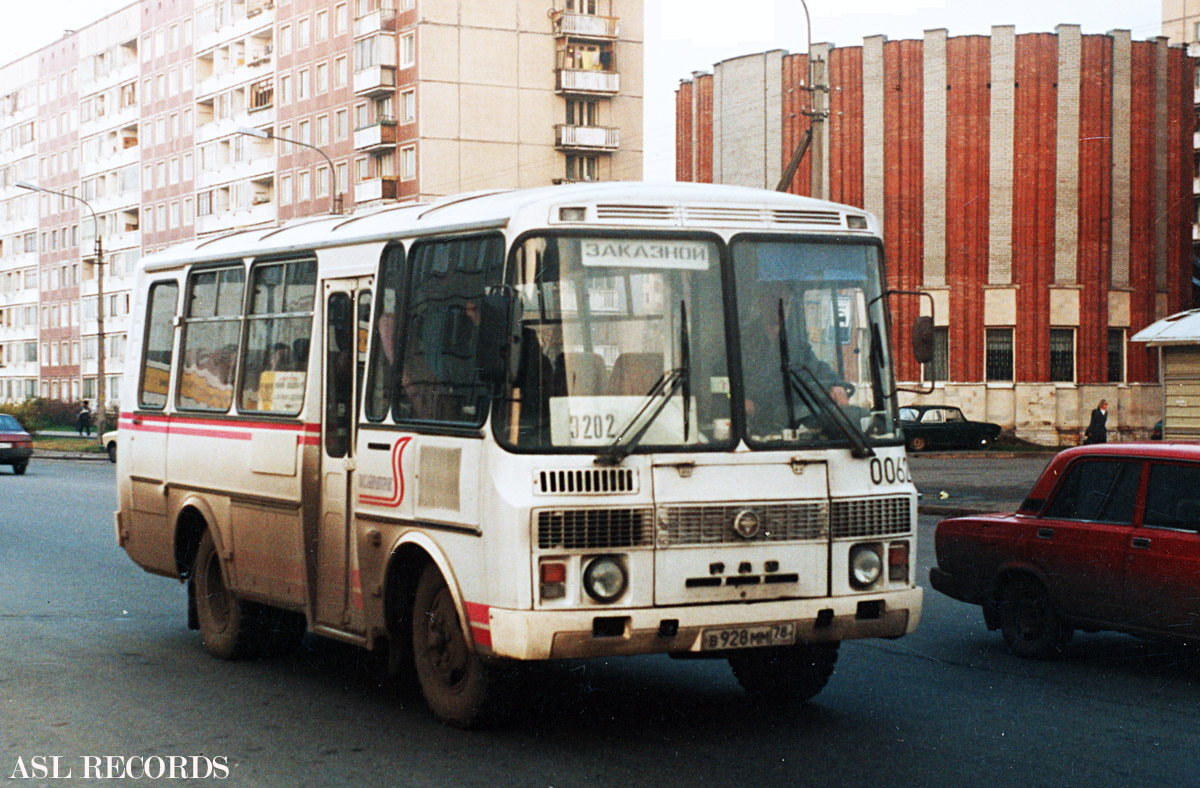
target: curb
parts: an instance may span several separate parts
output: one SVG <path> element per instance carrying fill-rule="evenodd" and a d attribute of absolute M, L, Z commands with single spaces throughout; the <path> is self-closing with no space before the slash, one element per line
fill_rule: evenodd
<path fill-rule="evenodd" d="M 108 461 L 108 456 L 104 453 L 88 453 L 70 452 L 46 450 L 34 450 L 33 459 L 66 460 L 98 460 Z"/>

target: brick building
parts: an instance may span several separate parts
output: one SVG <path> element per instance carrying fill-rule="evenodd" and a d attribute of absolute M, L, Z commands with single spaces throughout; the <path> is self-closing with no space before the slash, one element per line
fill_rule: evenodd
<path fill-rule="evenodd" d="M 944 29 L 928 31 L 922 40 L 865 39 L 862 46 L 813 45 L 811 69 L 807 55 L 773 51 L 732 59 L 682 82 L 677 93 L 677 178 L 774 188 L 806 128 L 813 127 L 812 144 L 789 190 L 864 207 L 883 219 L 890 285 L 930 293 L 935 303 L 936 361 L 921 371 L 906 352 L 898 354 L 902 379 L 936 378 L 936 390 L 922 401 L 959 404 L 970 417 L 999 422 L 1023 437 L 1047 443 L 1072 442 L 1100 397 L 1117 405 L 1109 423 L 1128 435 L 1145 434 L 1161 409 L 1154 356 L 1128 338 L 1157 319 L 1191 305 L 1193 62 L 1181 48 L 1169 46 L 1165 38 L 1134 42 L 1127 31 L 1082 36 L 1079 26 L 1061 25 L 1054 34 L 1016 34 L 1012 26 L 993 27 L 991 36 L 949 37 Z M 910 298 L 896 301 L 895 342 L 903 349 L 918 301 Z"/>
<path fill-rule="evenodd" d="M 138 0 L 0 68 L 0 403 L 38 396 L 67 400 L 95 397 L 98 348 L 96 271 L 90 262 L 95 236 L 91 214 L 78 200 L 19 188 L 18 181 L 81 198 L 94 210 L 105 253 L 104 353 L 110 402 L 115 398 L 123 365 L 133 271 L 142 255 L 182 241 L 329 211 L 338 195 L 346 209 L 482 189 L 546 185 L 558 181 L 639 179 L 642 165 L 642 0 Z M 303 147 L 242 134 L 253 128 L 319 147 L 329 158 Z"/>

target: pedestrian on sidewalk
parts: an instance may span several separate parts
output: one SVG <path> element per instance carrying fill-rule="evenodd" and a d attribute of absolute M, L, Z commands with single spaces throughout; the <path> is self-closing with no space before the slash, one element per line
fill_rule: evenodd
<path fill-rule="evenodd" d="M 1098 444 L 1107 443 L 1107 431 L 1106 427 L 1107 417 L 1107 404 L 1106 400 L 1101 400 L 1097 408 L 1092 411 L 1089 425 L 1085 432 L 1085 436 L 1084 445 Z"/>
<path fill-rule="evenodd" d="M 76 425 L 78 433 L 81 437 L 85 435 L 90 436 L 92 423 L 92 414 L 89 406 L 88 401 L 84 401 L 81 409 L 77 417 L 77 421 Z"/>

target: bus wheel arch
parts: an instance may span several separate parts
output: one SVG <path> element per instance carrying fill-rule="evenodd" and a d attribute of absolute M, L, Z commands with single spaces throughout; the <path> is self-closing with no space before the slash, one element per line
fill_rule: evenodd
<path fill-rule="evenodd" d="M 385 574 L 385 614 L 389 635 L 395 635 L 396 622 L 409 619 L 417 584 L 426 563 L 434 565 L 441 574 L 450 592 L 464 635 L 471 650 L 475 650 L 461 590 L 449 561 L 438 545 L 424 533 L 414 531 L 403 534 L 392 549 Z"/>

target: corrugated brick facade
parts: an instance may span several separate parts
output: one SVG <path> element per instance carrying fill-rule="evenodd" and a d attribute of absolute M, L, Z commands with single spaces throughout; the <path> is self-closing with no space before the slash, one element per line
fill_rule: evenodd
<path fill-rule="evenodd" d="M 1012 27 L 995 27 L 991 36 L 950 37 L 942 30 L 927 31 L 923 40 L 866 39 L 861 47 L 814 48 L 813 75 L 805 54 L 784 54 L 778 72 L 766 71 L 763 84 L 737 84 L 747 95 L 740 101 L 724 77 L 746 72 L 745 61 L 769 63 L 768 53 L 733 59 L 682 83 L 678 95 L 677 178 L 711 182 L 715 175 L 698 164 L 739 145 L 743 161 L 779 149 L 778 161 L 753 184 L 773 189 L 817 107 L 829 112 L 814 128 L 814 143 L 792 181 L 790 191 L 865 207 L 883 218 L 891 287 L 929 291 L 943 336 L 945 382 L 927 399 L 958 403 L 974 418 L 990 418 L 1036 439 L 1069 442 L 1078 422 L 1102 395 L 1124 408 L 1117 422 L 1134 435 L 1157 419 L 1157 372 L 1152 354 L 1127 338 L 1156 319 L 1190 306 L 1193 60 L 1164 39 L 1132 42 L 1127 32 L 1083 36 L 1078 26 L 1062 25 L 1053 33 L 1015 35 Z M 988 330 L 1011 330 L 1011 380 L 997 380 L 988 373 Z M 757 107 L 771 94 L 783 97 L 777 110 L 783 143 L 763 137 L 773 119 L 724 117 L 720 108 Z M 906 349 L 917 299 L 897 300 L 894 346 Z M 907 352 L 897 352 L 900 378 L 915 381 L 922 373 Z M 699 109 L 713 106 L 714 84 L 724 86 L 712 120 Z M 1061 354 L 1065 338 L 1071 342 L 1069 357 Z M 1060 353 L 1052 362 L 1052 333 Z M 1070 358 L 1066 381 L 1061 359 Z"/>

